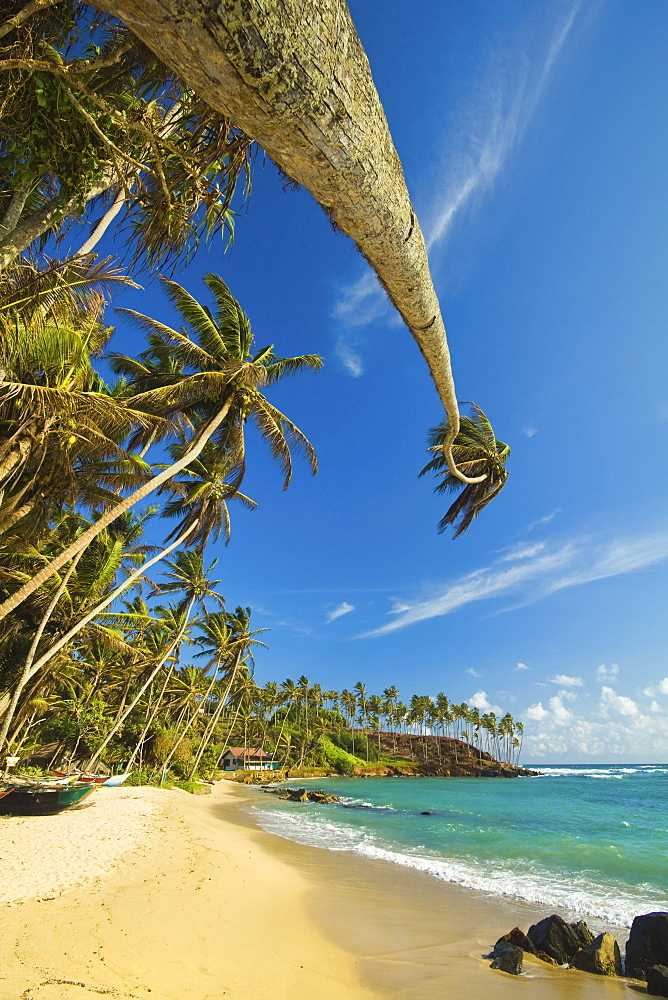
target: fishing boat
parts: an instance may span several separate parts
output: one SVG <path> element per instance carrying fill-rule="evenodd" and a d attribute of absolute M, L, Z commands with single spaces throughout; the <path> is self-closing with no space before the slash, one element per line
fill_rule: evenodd
<path fill-rule="evenodd" d="M 83 782 L 68 784 L 64 783 L 56 784 L 12 779 L 11 781 L 0 785 L 0 814 L 19 815 L 34 815 L 56 813 L 78 805 L 86 799 L 96 787 L 95 783 Z"/>
<path fill-rule="evenodd" d="M 115 787 L 124 783 L 130 776 L 133 772 L 129 772 L 119 775 L 89 775 L 82 772 L 76 772 L 75 775 L 68 775 L 64 772 L 58 771 L 52 769 L 52 774 L 58 779 L 75 779 L 111 787 Z"/>

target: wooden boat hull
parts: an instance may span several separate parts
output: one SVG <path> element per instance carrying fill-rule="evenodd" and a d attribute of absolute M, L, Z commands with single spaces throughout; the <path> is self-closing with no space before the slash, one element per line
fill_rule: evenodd
<path fill-rule="evenodd" d="M 78 805 L 88 797 L 96 786 L 92 784 L 52 786 L 54 785 L 27 785 L 19 784 L 0 790 L 0 814 L 19 815 L 39 815 L 56 813 Z"/>

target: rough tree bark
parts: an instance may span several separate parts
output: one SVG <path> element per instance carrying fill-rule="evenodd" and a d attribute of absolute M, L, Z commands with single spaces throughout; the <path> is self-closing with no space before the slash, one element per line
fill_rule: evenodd
<path fill-rule="evenodd" d="M 95 5 L 119 18 L 214 109 L 225 114 L 261 145 L 286 174 L 309 190 L 337 226 L 354 240 L 402 316 L 426 360 L 448 417 L 448 435 L 443 449 L 452 472 L 465 482 L 471 482 L 458 471 L 451 455 L 451 445 L 459 429 L 459 413 L 444 325 L 431 277 L 424 239 L 410 201 L 401 166 L 371 74 L 369 64 L 344 0 L 95 0 Z"/>

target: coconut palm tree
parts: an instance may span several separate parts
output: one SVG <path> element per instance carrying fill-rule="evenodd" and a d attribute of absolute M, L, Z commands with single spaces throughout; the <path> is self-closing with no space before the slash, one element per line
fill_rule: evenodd
<path fill-rule="evenodd" d="M 462 534 L 480 513 L 502 489 L 509 475 L 504 465 L 510 453 L 509 446 L 496 439 L 492 428 L 486 416 L 476 404 L 471 404 L 473 411 L 472 417 L 461 417 L 461 425 L 452 447 L 452 453 L 458 466 L 474 479 L 466 485 L 451 472 L 443 455 L 443 444 L 448 432 L 448 424 L 442 424 L 429 433 L 429 450 L 435 453 L 435 457 L 422 469 L 419 475 L 435 472 L 439 481 L 435 487 L 435 492 L 456 492 L 460 493 L 437 525 L 440 534 L 451 524 L 455 526 L 454 539 Z"/>
<path fill-rule="evenodd" d="M 106 510 L 98 520 L 0 605 L 0 621 L 94 539 L 96 535 L 123 513 L 174 478 L 199 457 L 209 440 L 234 457 L 238 471 L 230 484 L 231 494 L 238 489 L 245 467 L 244 426 L 249 419 L 254 421 L 284 472 L 284 488 L 288 487 L 292 473 L 291 449 L 303 451 L 315 475 L 317 463 L 313 447 L 297 426 L 267 400 L 261 390 L 287 375 L 320 368 L 323 361 L 316 355 L 305 355 L 294 358 L 278 358 L 270 345 L 253 353 L 253 337 L 249 320 L 220 277 L 209 273 L 204 279 L 215 300 L 215 315 L 175 282 L 163 280 L 169 296 L 182 315 L 191 332 L 180 332 L 132 310 L 125 310 L 143 328 L 159 336 L 188 371 L 173 384 L 162 384 L 131 396 L 133 411 L 142 411 L 148 424 L 157 414 L 196 425 L 193 435 L 178 458 L 120 502 Z M 147 424 L 144 440 L 152 433 Z M 122 360 L 117 357 L 117 367 L 122 367 Z"/>
<path fill-rule="evenodd" d="M 344 0 L 286 0 L 278 7 L 250 0 L 240 10 L 235 4 L 221 6 L 213 23 L 204 0 L 191 0 L 188 19 L 183 19 L 179 0 L 167 0 L 153 10 L 133 0 L 102 0 L 100 7 L 118 17 L 216 109 L 221 109 L 242 129 L 257 140 L 287 176 L 310 191 L 336 225 L 355 242 L 406 323 L 427 362 L 448 419 L 442 443 L 444 456 L 453 475 L 465 482 L 471 482 L 456 466 L 451 447 L 459 429 L 459 413 L 444 325 L 432 281 L 424 239 L 407 190 L 400 161 L 393 144 L 367 58 Z"/>
<path fill-rule="evenodd" d="M 220 581 L 209 581 L 208 574 L 215 564 L 206 570 L 200 553 L 194 550 L 178 552 L 176 559 L 167 563 L 171 570 L 165 574 L 168 581 L 160 586 L 160 593 L 178 592 L 185 594 L 175 614 L 174 626 L 166 649 L 148 675 L 130 704 L 116 721 L 89 761 L 89 768 L 93 767 L 110 741 L 136 706 L 146 690 L 153 681 L 169 658 L 173 655 L 185 637 L 195 605 L 199 603 L 206 617 L 206 600 L 212 600 L 221 605 L 224 599 L 212 588 Z"/>

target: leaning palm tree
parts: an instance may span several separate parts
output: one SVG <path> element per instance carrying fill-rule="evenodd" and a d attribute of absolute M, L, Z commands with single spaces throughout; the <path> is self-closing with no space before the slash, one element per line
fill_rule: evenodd
<path fill-rule="evenodd" d="M 215 315 L 175 282 L 163 279 L 168 295 L 181 313 L 189 328 L 187 332 L 178 331 L 132 310 L 125 310 L 142 328 L 158 335 L 182 363 L 186 373 L 170 384 L 161 384 L 137 393 L 129 401 L 135 411 L 145 413 L 148 423 L 151 417 L 169 417 L 193 428 L 193 433 L 178 458 L 120 502 L 106 510 L 100 519 L 0 605 L 0 621 L 4 618 L 122 514 L 179 474 L 198 458 L 209 440 L 234 457 L 238 473 L 230 479 L 231 496 L 238 489 L 245 467 L 244 427 L 249 418 L 254 421 L 284 472 L 284 488 L 288 487 L 292 473 L 292 450 L 304 452 L 314 474 L 318 468 L 313 447 L 298 427 L 269 402 L 261 390 L 288 375 L 323 366 L 321 358 L 315 355 L 286 358 L 276 356 L 271 345 L 254 352 L 250 321 L 221 278 L 209 273 L 204 280 L 215 299 Z M 123 370 L 123 359 L 116 358 L 117 369 Z"/>
<path fill-rule="evenodd" d="M 447 424 L 442 424 L 432 430 L 429 439 L 429 450 L 437 454 L 421 471 L 420 476 L 434 471 L 439 479 L 435 492 L 460 492 L 439 522 L 438 530 L 441 534 L 450 524 L 457 526 L 453 538 L 462 534 L 479 514 L 503 488 L 508 476 L 505 464 L 511 448 L 497 439 L 487 417 L 476 404 L 472 403 L 473 417 L 462 417 L 460 429 L 453 445 L 452 452 L 458 466 L 474 479 L 465 486 L 450 470 L 442 453 L 442 444 L 447 431 Z"/>
<path fill-rule="evenodd" d="M 401 165 L 371 73 L 368 60 L 344 0 L 284 0 L 279 5 L 253 1 L 219 4 L 213 21 L 206 0 L 189 0 L 187 19 L 183 17 L 181 0 L 165 0 L 154 6 L 131 0 L 99 0 L 96 6 L 118 17 L 216 110 L 221 110 L 262 146 L 288 177 L 307 188 L 338 227 L 354 240 L 407 325 L 427 363 L 448 418 L 441 448 L 452 475 L 466 483 L 472 480 L 458 468 L 451 448 L 459 430 L 459 413 L 443 319 L 431 276 L 424 238 L 410 200 Z"/>

